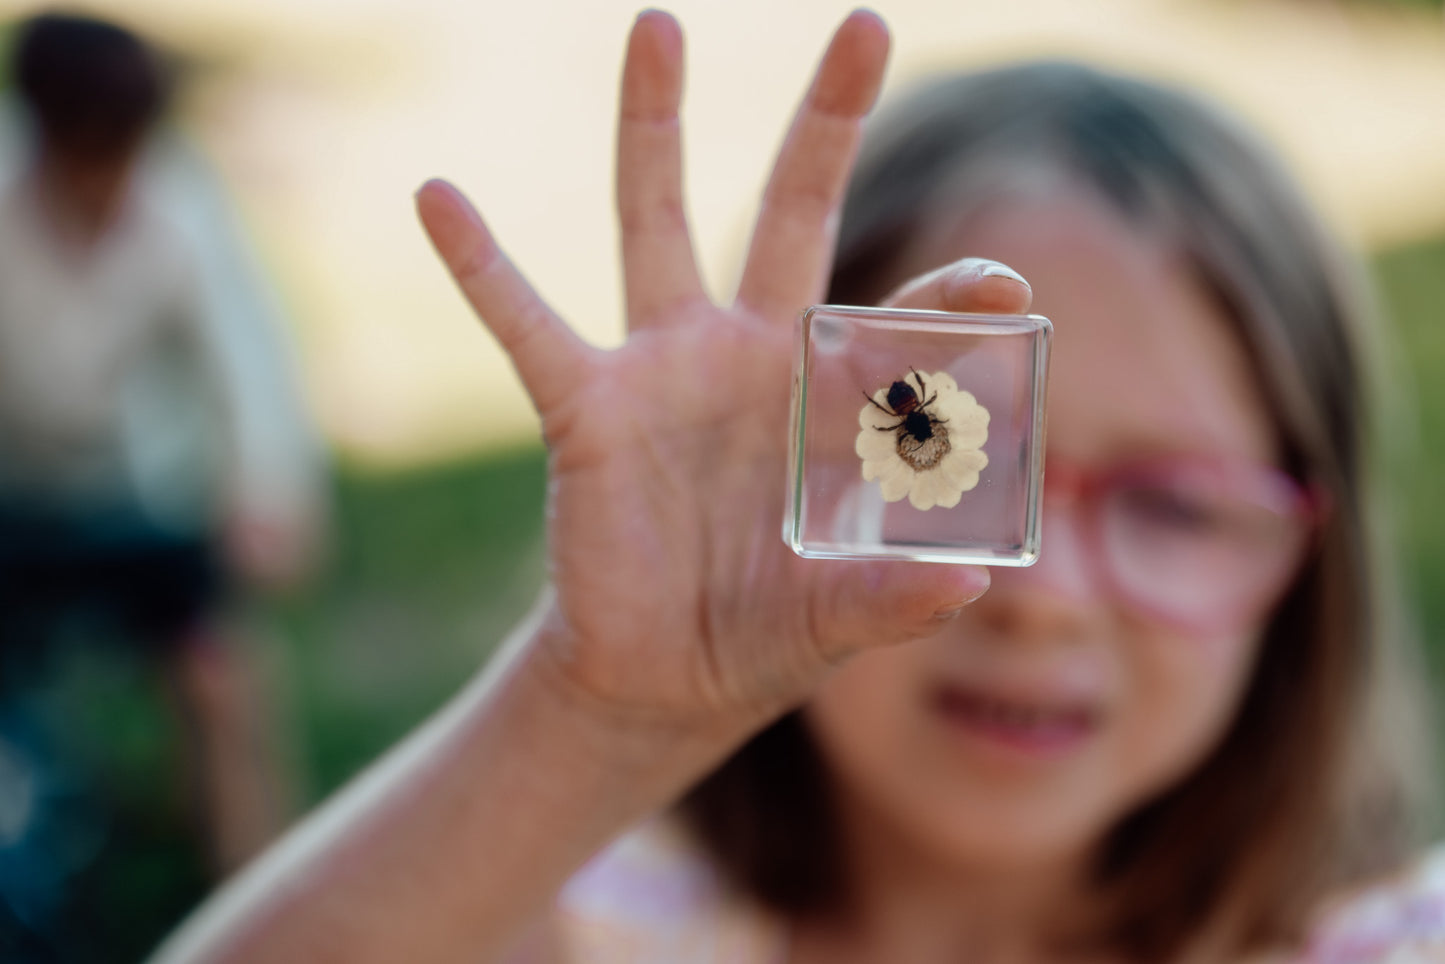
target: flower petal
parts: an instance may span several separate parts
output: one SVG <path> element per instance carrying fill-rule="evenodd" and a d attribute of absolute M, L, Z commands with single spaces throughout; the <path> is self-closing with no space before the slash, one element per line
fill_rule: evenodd
<path fill-rule="evenodd" d="M 926 510 L 931 508 L 937 503 L 937 477 L 935 472 L 918 473 L 908 493 L 909 502 L 915 509 Z"/>
<path fill-rule="evenodd" d="M 964 490 L 955 484 L 949 484 L 945 487 L 940 483 L 940 490 L 937 494 L 936 504 L 942 508 L 955 508 L 961 499 Z"/>
<path fill-rule="evenodd" d="M 883 460 L 891 456 L 896 457 L 896 449 L 897 443 L 895 435 L 890 432 L 880 431 L 874 428 L 864 428 L 858 435 L 855 441 L 855 452 L 858 456 L 866 461 L 873 460 Z"/>
<path fill-rule="evenodd" d="M 940 371 L 923 376 L 924 383 L 921 387 L 917 378 L 911 371 L 906 380 L 919 394 L 920 401 L 926 400 L 930 396 L 937 394 L 938 401 L 941 402 L 958 391 L 957 383 L 949 373 Z"/>
<path fill-rule="evenodd" d="M 981 425 L 976 422 L 959 424 L 951 420 L 948 424 L 949 435 L 952 449 L 960 451 L 978 450 L 987 442 L 988 434 L 986 425 Z"/>
<path fill-rule="evenodd" d="M 960 494 L 971 490 L 978 485 L 981 470 L 989 463 L 987 457 L 983 452 L 976 450 L 953 450 L 939 467 L 940 471 L 949 481 L 952 487 Z"/>
<path fill-rule="evenodd" d="M 969 453 L 953 450 L 930 474 L 934 477 L 935 503 L 942 507 L 951 508 L 957 505 L 963 492 L 977 483 L 977 473 L 970 468 Z"/>
<path fill-rule="evenodd" d="M 957 485 L 967 476 L 978 472 L 988 463 L 987 457 L 982 451 L 974 449 L 953 449 L 940 464 L 939 470 Z"/>
<path fill-rule="evenodd" d="M 880 491 L 885 501 L 894 502 L 901 500 L 909 491 L 914 480 L 915 473 L 904 463 L 896 457 L 892 460 L 882 464 L 883 468 L 879 476 Z"/>
<path fill-rule="evenodd" d="M 979 472 L 989 464 L 989 460 L 987 454 L 981 450 L 974 449 L 960 453 L 960 460 L 966 463 L 970 471 L 975 472 Z"/>
<path fill-rule="evenodd" d="M 950 436 L 950 440 L 955 448 L 970 449 L 977 449 L 987 440 L 990 417 L 988 411 L 978 403 L 972 394 L 964 391 L 950 398 L 946 409 L 941 415 L 946 421 Z"/>
<path fill-rule="evenodd" d="M 951 402 L 946 412 L 950 427 L 953 431 L 978 430 L 986 434 L 990 421 L 989 413 L 983 407 L 960 396 L 956 396 Z M 967 447 L 978 447 L 976 444 Z"/>

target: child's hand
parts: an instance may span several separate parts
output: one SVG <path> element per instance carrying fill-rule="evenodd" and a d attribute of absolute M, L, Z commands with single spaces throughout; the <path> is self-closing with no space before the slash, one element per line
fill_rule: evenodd
<path fill-rule="evenodd" d="M 682 73 L 681 30 L 667 14 L 648 11 L 634 25 L 622 85 L 617 190 L 629 332 L 625 345 L 609 352 L 584 344 L 526 283 L 460 193 L 443 182 L 427 183 L 417 198 L 430 237 L 473 306 L 511 357 L 540 413 L 551 454 L 548 535 L 555 598 L 543 655 L 569 687 L 610 712 L 682 725 L 707 725 L 725 718 L 757 725 L 803 699 L 831 665 L 861 649 L 926 636 L 989 584 L 981 568 L 923 564 L 805 561 L 791 554 L 781 539 L 794 317 L 822 296 L 842 197 L 865 115 L 875 100 L 889 46 L 885 27 L 872 13 L 856 12 L 839 27 L 791 129 L 766 190 L 737 298 L 731 305 L 713 305 L 701 288 L 684 213 L 678 116 Z M 978 263 L 962 264 L 913 286 L 903 299 L 915 307 L 1003 311 L 1027 311 L 1028 288 L 1006 277 L 988 276 Z"/>

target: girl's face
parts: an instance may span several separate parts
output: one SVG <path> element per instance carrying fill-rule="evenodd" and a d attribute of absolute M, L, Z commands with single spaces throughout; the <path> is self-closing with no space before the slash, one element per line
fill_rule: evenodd
<path fill-rule="evenodd" d="M 806 715 L 839 785 L 847 831 L 879 832 L 931 859 L 968 867 L 1018 867 L 1080 860 L 1122 816 L 1183 778 L 1223 736 L 1249 679 L 1268 604 L 1223 616 L 1208 629 L 1164 621 L 1114 589 L 1080 503 L 1051 486 L 1044 497 L 1042 558 L 1028 569 L 995 568 L 991 590 L 939 635 L 918 643 L 866 653 L 845 665 L 819 690 Z M 909 276 L 968 254 L 983 254 L 1011 265 L 1032 282 L 1036 310 L 1055 322 L 1046 449 L 1051 482 L 1075 471 L 1094 478 L 1145 459 L 1268 465 L 1277 459 L 1274 430 L 1250 363 L 1229 319 L 1181 258 L 1082 193 L 1063 193 L 995 208 L 970 221 L 965 235 L 944 226 L 923 236 L 903 265 Z"/>

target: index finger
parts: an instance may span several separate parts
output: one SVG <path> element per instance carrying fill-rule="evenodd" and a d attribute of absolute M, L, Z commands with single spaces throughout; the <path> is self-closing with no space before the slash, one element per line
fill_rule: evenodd
<path fill-rule="evenodd" d="M 500 249 L 476 210 L 456 188 L 442 180 L 430 180 L 417 192 L 416 203 L 420 218 L 437 251 L 471 306 L 507 353 L 539 412 L 546 413 L 568 394 L 586 366 L 591 350 L 545 303 Z"/>
<path fill-rule="evenodd" d="M 872 11 L 860 10 L 850 15 L 835 33 L 781 149 L 765 192 L 738 292 L 738 302 L 760 314 L 788 322 L 801 308 L 820 300 L 831 261 L 842 197 L 861 137 L 861 122 L 877 99 L 889 46 L 887 27 Z"/>

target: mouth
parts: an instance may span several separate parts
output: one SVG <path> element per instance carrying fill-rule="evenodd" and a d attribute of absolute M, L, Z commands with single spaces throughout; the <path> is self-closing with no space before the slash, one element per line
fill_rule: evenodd
<path fill-rule="evenodd" d="M 1029 698 L 943 684 L 932 693 L 931 707 L 951 728 L 965 737 L 997 750 L 1037 757 L 1059 757 L 1079 748 L 1099 727 L 1101 720 L 1098 710 L 1066 698 Z"/>

